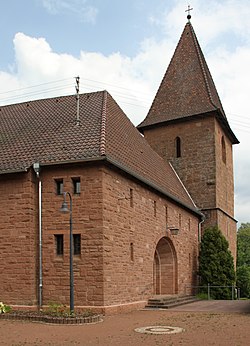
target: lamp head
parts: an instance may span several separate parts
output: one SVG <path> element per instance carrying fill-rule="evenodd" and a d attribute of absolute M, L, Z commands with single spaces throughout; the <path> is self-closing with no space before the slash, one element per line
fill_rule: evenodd
<path fill-rule="evenodd" d="M 35 172 L 37 175 L 38 176 L 39 176 L 40 170 L 40 166 L 39 162 L 35 162 L 34 164 L 33 162 L 33 168 Z"/>
<path fill-rule="evenodd" d="M 65 199 L 62 204 L 62 207 L 60 208 L 60 212 L 64 213 L 68 213 L 70 211 L 68 207 L 68 205 Z"/>

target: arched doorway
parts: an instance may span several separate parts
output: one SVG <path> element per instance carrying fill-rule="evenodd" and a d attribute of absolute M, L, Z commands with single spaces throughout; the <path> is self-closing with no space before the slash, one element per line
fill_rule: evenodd
<path fill-rule="evenodd" d="M 173 294 L 177 294 L 178 290 L 177 279 L 178 279 L 177 272 L 177 261 L 176 252 L 172 242 L 169 238 L 163 237 L 158 243 L 154 255 L 153 273 L 154 291 L 154 295 Z"/>

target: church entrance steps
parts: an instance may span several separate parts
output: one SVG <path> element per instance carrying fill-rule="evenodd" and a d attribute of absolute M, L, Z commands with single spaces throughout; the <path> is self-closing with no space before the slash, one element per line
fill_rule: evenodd
<path fill-rule="evenodd" d="M 199 300 L 197 297 L 184 295 L 185 296 L 173 295 L 157 295 L 148 300 L 148 304 L 145 307 L 145 309 L 167 309 L 181 305 L 182 305 L 194 302 Z"/>

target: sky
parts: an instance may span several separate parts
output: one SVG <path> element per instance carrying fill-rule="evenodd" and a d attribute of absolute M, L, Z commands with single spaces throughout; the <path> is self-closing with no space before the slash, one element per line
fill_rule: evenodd
<path fill-rule="evenodd" d="M 9 0 L 0 2 L 0 105 L 15 103 L 41 98 L 75 94 L 75 77 L 80 76 L 80 93 L 102 90 L 107 90 L 113 97 L 136 126 L 144 119 L 148 111 L 187 21 L 185 12 L 189 5 L 193 8 L 191 21 L 213 78 L 227 117 L 231 127 L 241 143 L 234 146 L 235 202 L 235 218 L 240 222 L 250 222 L 250 113 L 249 109 L 250 87 L 250 0 L 189 0 L 61 0 Z"/>

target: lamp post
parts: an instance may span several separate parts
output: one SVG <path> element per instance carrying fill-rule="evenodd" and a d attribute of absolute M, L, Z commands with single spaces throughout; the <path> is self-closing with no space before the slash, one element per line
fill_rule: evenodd
<path fill-rule="evenodd" d="M 68 192 L 63 192 L 64 200 L 60 209 L 60 212 L 65 213 L 70 213 L 70 221 L 69 219 L 70 227 L 70 312 L 73 313 L 74 313 L 74 282 L 73 263 L 73 241 L 72 222 L 72 198 L 70 193 Z M 66 197 L 68 194 L 70 201 L 70 208 L 68 208 L 68 203 L 67 205 Z"/>

